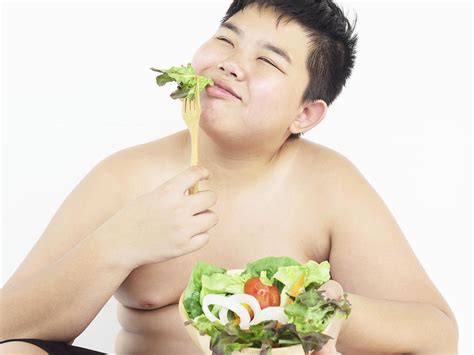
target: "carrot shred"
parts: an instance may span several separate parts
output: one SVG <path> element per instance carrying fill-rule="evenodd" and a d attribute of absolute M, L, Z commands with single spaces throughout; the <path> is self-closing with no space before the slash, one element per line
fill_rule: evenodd
<path fill-rule="evenodd" d="M 305 277 L 305 273 L 303 271 L 302 273 L 297 280 L 291 289 L 289 293 L 292 297 L 296 297 L 298 294 L 299 289 L 303 286 Z M 291 304 L 293 302 L 290 297 L 289 299 L 288 297 L 287 304 Z"/>

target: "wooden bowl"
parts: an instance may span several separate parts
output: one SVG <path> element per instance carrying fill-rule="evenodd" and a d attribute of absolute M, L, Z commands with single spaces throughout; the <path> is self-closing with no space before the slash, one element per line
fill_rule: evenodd
<path fill-rule="evenodd" d="M 210 349 L 210 336 L 207 335 L 201 336 L 199 332 L 192 324 L 187 324 L 185 328 L 195 344 L 202 350 L 204 354 L 208 355 L 212 353 Z M 272 355 L 305 355 L 301 344 L 297 345 L 289 346 L 280 348 L 276 348 L 272 349 Z M 179 313 L 181 318 L 183 322 L 189 320 L 188 316 L 183 304 L 183 293 L 180 297 L 179 302 Z M 260 354 L 260 348 L 246 348 L 245 349 L 231 353 L 234 355 L 245 354 Z"/>

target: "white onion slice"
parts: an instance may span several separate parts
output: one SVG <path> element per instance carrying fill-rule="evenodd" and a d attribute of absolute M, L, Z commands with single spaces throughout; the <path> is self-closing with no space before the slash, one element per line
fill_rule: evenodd
<path fill-rule="evenodd" d="M 284 307 L 270 307 L 264 308 L 260 313 L 256 314 L 252 321 L 251 320 L 250 325 L 258 324 L 259 323 L 266 320 L 276 320 L 284 324 L 288 322 L 288 318 L 286 314 L 284 312 Z"/>
<path fill-rule="evenodd" d="M 236 276 L 241 275 L 244 270 L 245 269 L 230 269 L 232 270 L 227 270 L 226 273 L 227 275 Z"/>
<path fill-rule="evenodd" d="M 259 313 L 262 310 L 258 301 L 254 296 L 246 294 L 234 294 L 229 297 L 229 299 L 234 300 L 240 303 L 244 303 L 250 306 L 254 314 L 254 316 Z"/>
<path fill-rule="evenodd" d="M 209 309 L 209 305 L 214 304 L 219 305 L 227 309 L 232 311 L 238 315 L 240 319 L 240 327 L 243 329 L 248 329 L 249 324 L 250 320 L 250 316 L 248 312 L 241 304 L 222 295 L 210 294 L 204 297 L 202 307 L 203 311 L 206 316 L 211 322 L 218 321 L 219 319 L 215 317 Z"/>
<path fill-rule="evenodd" d="M 226 298 L 232 301 L 234 301 L 240 304 L 244 303 L 249 305 L 253 312 L 254 316 L 255 317 L 261 310 L 260 304 L 256 298 L 250 295 L 246 294 L 235 294 L 228 297 Z M 225 325 L 229 322 L 227 315 L 228 311 L 228 309 L 223 307 L 220 311 L 219 316 L 220 321 Z M 247 313 L 249 312 L 246 309 Z"/>
<path fill-rule="evenodd" d="M 222 307 L 219 313 L 219 319 L 222 324 L 225 325 L 229 322 L 227 315 L 228 311 L 228 308 Z"/>

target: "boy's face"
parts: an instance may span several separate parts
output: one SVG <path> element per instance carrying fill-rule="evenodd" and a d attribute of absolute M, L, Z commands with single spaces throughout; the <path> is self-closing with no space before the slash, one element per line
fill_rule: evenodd
<path fill-rule="evenodd" d="M 305 65 L 308 52 L 308 39 L 301 26 L 292 21 L 286 24 L 284 18 L 276 28 L 277 13 L 270 9 L 262 9 L 260 13 L 256 5 L 251 5 L 237 13 L 226 22 L 236 26 L 236 31 L 221 25 L 215 35 L 202 45 L 193 56 L 192 64 L 198 74 L 223 81 L 241 97 L 218 98 L 207 93 L 202 95 L 201 103 L 202 111 L 200 126 L 207 134 L 214 137 L 223 138 L 228 142 L 244 144 L 280 141 L 289 135 L 288 128 L 302 110 L 300 103 L 303 93 L 310 79 Z M 284 57 L 265 47 L 265 41 L 281 49 L 289 56 L 290 63 Z M 270 61 L 273 65 L 265 61 Z"/>

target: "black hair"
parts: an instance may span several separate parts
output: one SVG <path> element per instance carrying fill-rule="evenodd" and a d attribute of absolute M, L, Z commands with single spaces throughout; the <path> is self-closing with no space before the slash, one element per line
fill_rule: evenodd
<path fill-rule="evenodd" d="M 328 106 L 332 103 L 339 94 L 351 74 L 355 60 L 357 36 L 354 32 L 356 19 L 352 25 L 345 16 L 341 8 L 331 0 L 233 0 L 220 24 L 225 22 L 237 12 L 252 4 L 257 5 L 259 10 L 263 8 L 272 8 L 278 13 L 277 26 L 283 18 L 287 23 L 294 20 L 303 27 L 309 39 L 310 44 L 308 57 L 306 61 L 306 65 L 310 79 L 302 97 L 301 103 L 317 100 L 324 100 Z M 290 134 L 290 138 L 299 138 L 301 134 Z"/>

